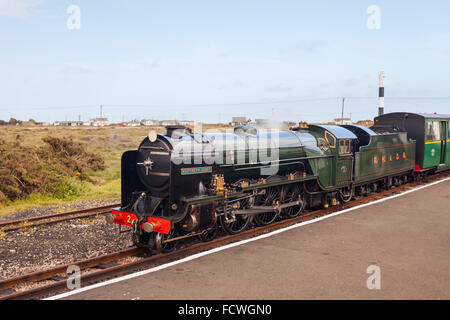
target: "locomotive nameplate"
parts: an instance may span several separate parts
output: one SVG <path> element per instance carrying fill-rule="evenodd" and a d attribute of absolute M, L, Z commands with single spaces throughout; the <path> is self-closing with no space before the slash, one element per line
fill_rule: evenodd
<path fill-rule="evenodd" d="M 199 174 L 206 173 L 211 173 L 212 171 L 212 167 L 210 166 L 206 167 L 200 167 L 186 168 L 182 168 L 181 171 L 181 175 Z"/>

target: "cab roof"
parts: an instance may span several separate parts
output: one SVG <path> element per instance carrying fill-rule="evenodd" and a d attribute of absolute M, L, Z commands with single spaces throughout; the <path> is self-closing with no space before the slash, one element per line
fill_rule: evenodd
<path fill-rule="evenodd" d="M 341 126 L 355 133 L 362 132 L 370 136 L 374 136 L 378 134 L 371 129 L 361 125 L 351 124 L 353 125 L 343 125 Z"/>
<path fill-rule="evenodd" d="M 320 128 L 329 132 L 333 135 L 338 139 L 357 139 L 357 137 L 354 133 L 343 127 L 338 126 L 334 125 L 310 125 L 311 128 Z"/>
<path fill-rule="evenodd" d="M 423 113 L 418 113 L 418 115 L 423 117 L 425 118 L 442 119 L 450 119 L 450 115 L 442 114 L 437 114 L 431 113 L 433 114 Z"/>
<path fill-rule="evenodd" d="M 376 119 L 379 118 L 390 117 L 401 116 L 405 116 L 410 115 L 423 118 L 436 119 L 450 119 L 450 115 L 446 114 L 426 113 L 403 112 L 402 112 L 393 112 L 391 113 L 387 113 L 376 117 Z"/>

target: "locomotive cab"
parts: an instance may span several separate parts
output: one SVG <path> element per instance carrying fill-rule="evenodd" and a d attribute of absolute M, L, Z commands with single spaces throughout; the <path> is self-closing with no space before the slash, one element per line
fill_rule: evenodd
<path fill-rule="evenodd" d="M 310 132 L 315 136 L 323 150 L 328 152 L 328 158 L 320 160 L 310 160 L 310 163 L 318 162 L 316 167 L 318 172 L 319 180 L 324 189 L 339 187 L 349 187 L 352 182 L 353 174 L 353 151 L 357 137 L 354 133 L 343 127 L 331 125 L 311 125 L 309 128 Z M 328 172 L 320 172 L 321 167 L 327 168 Z"/>

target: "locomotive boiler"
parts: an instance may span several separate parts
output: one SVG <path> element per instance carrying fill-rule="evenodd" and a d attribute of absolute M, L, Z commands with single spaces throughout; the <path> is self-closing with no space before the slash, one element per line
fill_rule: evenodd
<path fill-rule="evenodd" d="M 198 234 L 203 240 L 211 239 L 217 230 L 217 221 L 229 233 L 238 233 L 245 229 L 251 220 L 260 225 L 268 224 L 274 221 L 278 215 L 294 216 L 300 213 L 304 207 L 300 187 L 283 190 L 272 187 L 312 178 L 313 169 L 308 159 L 313 158 L 317 159 L 330 157 L 318 147 L 314 136 L 307 132 L 279 131 L 259 132 L 256 128 L 245 126 L 235 128 L 233 133 L 197 134 L 182 126 L 168 126 L 166 134 L 158 135 L 152 132 L 143 140 L 138 149 L 125 152 L 122 157 L 122 189 L 121 208 L 112 212 L 109 221 L 133 227 L 135 245 L 161 250 L 169 250 L 174 247 L 177 239 Z"/>

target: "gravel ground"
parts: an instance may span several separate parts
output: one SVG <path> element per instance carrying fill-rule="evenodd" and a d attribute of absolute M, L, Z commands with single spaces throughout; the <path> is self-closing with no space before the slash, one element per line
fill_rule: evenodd
<path fill-rule="evenodd" d="M 117 226 L 106 223 L 104 215 L 70 220 L 54 224 L 38 226 L 0 234 L 0 279 L 36 271 L 60 264 L 64 264 L 113 252 L 132 246 L 131 233 L 118 234 Z M 87 207 L 100 206 L 99 202 L 90 205 L 82 204 Z M 28 215 L 34 212 L 29 210 Z M 47 210 L 45 214 L 52 213 Z"/>
<path fill-rule="evenodd" d="M 96 207 L 105 206 L 116 203 L 121 202 L 118 200 L 114 201 L 108 200 L 104 201 L 98 200 L 84 200 L 82 201 L 70 202 L 63 204 L 54 205 L 46 207 L 32 208 L 24 210 L 9 214 L 5 216 L 0 216 L 0 222 L 33 217 L 52 214 L 56 213 L 72 211 L 86 209 Z"/>

